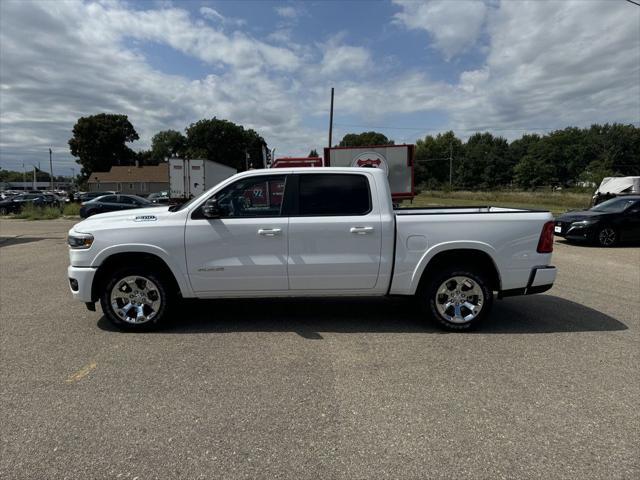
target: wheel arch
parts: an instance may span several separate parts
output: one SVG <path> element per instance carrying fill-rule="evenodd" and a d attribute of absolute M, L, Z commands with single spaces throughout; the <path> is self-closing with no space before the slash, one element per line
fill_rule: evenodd
<path fill-rule="evenodd" d="M 147 252 L 116 252 L 104 258 L 97 270 L 92 284 L 91 295 L 92 301 L 98 301 L 101 291 L 108 281 L 111 275 L 118 269 L 125 266 L 140 266 L 152 269 L 156 273 L 162 276 L 168 283 L 168 288 L 175 293 L 185 295 L 185 290 L 172 270 L 165 260 L 156 254 Z"/>
<path fill-rule="evenodd" d="M 458 265 L 464 266 L 466 265 L 480 270 L 486 273 L 491 284 L 491 289 L 495 291 L 501 291 L 501 279 L 499 270 L 492 256 L 486 250 L 473 246 L 461 246 L 452 248 L 442 249 L 432 254 L 423 263 L 421 271 L 417 278 L 419 279 L 414 285 L 413 294 L 421 289 L 432 273 L 445 266 Z"/>

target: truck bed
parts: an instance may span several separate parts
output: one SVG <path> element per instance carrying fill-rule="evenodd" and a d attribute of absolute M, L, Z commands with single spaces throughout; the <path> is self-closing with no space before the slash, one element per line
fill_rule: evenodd
<path fill-rule="evenodd" d="M 420 265 L 429 260 L 440 252 L 452 249 L 483 251 L 492 259 L 501 277 L 500 290 L 520 288 L 525 286 L 533 268 L 549 264 L 550 254 L 540 254 L 536 252 L 543 225 L 554 218 L 549 211 L 489 206 L 458 206 L 454 207 L 399 208 L 393 211 L 396 221 L 396 236 L 394 274 L 390 294 L 406 292 L 410 285 L 414 285 L 420 272 Z"/>
<path fill-rule="evenodd" d="M 547 212 L 547 210 L 523 209 L 506 207 L 490 206 L 455 206 L 451 207 L 420 207 L 398 208 L 393 210 L 396 215 L 425 215 L 448 214 L 469 214 L 492 213 L 528 213 L 526 212 L 538 213 Z"/>

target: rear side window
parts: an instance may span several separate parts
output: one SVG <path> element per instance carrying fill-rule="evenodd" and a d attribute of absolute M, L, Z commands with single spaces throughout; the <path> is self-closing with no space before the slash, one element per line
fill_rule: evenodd
<path fill-rule="evenodd" d="M 367 178 L 363 175 L 349 174 L 300 174 L 299 179 L 299 215 L 305 216 L 358 215 L 366 215 L 371 209 L 371 200 Z"/>
<path fill-rule="evenodd" d="M 118 203 L 125 204 L 137 205 L 139 203 L 133 199 L 129 197 L 123 196 L 119 196 L 118 199 Z"/>

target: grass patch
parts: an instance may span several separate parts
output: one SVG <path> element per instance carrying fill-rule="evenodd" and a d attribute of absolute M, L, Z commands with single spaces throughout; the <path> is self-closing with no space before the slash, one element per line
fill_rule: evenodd
<path fill-rule="evenodd" d="M 29 220 L 44 220 L 55 219 L 60 217 L 62 212 L 61 212 L 60 208 L 52 207 L 38 207 L 31 205 L 26 205 L 22 210 L 22 211 L 14 215 L 13 218 Z"/>
<path fill-rule="evenodd" d="M 404 203 L 405 207 L 448 206 L 482 206 L 487 205 L 517 208 L 540 209 L 550 210 L 554 214 L 564 213 L 568 210 L 589 208 L 591 199 L 591 193 L 563 192 L 537 192 L 515 191 L 508 192 L 504 191 L 486 192 L 456 191 L 449 192 L 441 191 L 425 191 L 414 198 L 413 204 Z"/>
<path fill-rule="evenodd" d="M 64 206 L 62 214 L 65 216 L 78 216 L 80 215 L 80 211 L 81 205 L 78 203 L 70 202 L 72 203 L 68 203 Z"/>

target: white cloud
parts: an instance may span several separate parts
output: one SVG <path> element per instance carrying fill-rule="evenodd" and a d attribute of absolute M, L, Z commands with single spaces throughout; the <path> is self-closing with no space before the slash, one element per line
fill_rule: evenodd
<path fill-rule="evenodd" d="M 422 2 L 418 2 L 411 0 L 393 0 L 395 4 L 401 6 L 402 10 L 395 14 L 395 21 L 409 29 L 421 29 L 430 33 L 433 38 L 435 47 L 441 51 L 447 60 L 465 51 L 478 39 L 489 8 L 481 0 L 434 0 Z"/>
<path fill-rule="evenodd" d="M 326 76 L 334 76 L 345 73 L 354 73 L 359 74 L 364 73 L 371 67 L 371 54 L 366 48 L 357 46 L 345 45 L 340 43 L 342 35 L 337 35 L 328 41 L 326 44 L 322 45 L 323 55 L 321 62 L 321 73 Z"/>
<path fill-rule="evenodd" d="M 201 15 L 205 18 L 209 20 L 220 22 L 223 24 L 229 24 L 237 26 L 242 26 L 246 25 L 246 21 L 243 19 L 241 19 L 226 17 L 221 14 L 213 8 L 204 6 L 199 9 Z"/>
<path fill-rule="evenodd" d="M 299 12 L 295 7 L 291 6 L 280 6 L 275 8 L 276 11 L 278 15 L 284 18 L 291 19 L 298 17 L 299 13 Z"/>

